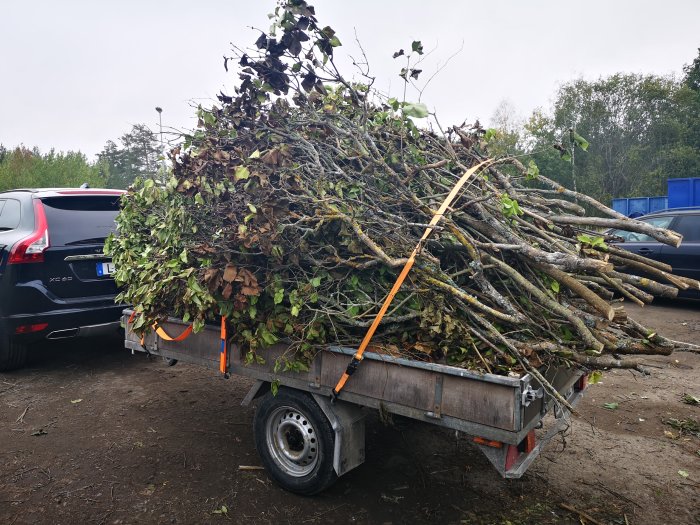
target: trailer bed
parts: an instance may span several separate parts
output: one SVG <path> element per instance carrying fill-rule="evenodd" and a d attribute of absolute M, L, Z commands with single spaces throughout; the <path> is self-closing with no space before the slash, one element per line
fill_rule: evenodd
<path fill-rule="evenodd" d="M 539 426 L 543 416 L 552 408 L 553 400 L 530 374 L 514 377 L 476 372 L 448 365 L 422 362 L 367 352 L 362 363 L 341 392 L 340 399 L 362 406 L 374 408 L 424 421 L 486 439 L 514 445 L 520 444 L 530 431 Z M 279 384 L 330 398 L 333 388 L 356 350 L 332 345 L 316 355 L 307 372 L 273 371 L 275 362 L 289 349 L 284 345 L 276 344 L 256 352 L 265 362 L 245 364 L 245 357 L 237 345 L 231 345 L 227 373 Z M 124 318 L 126 333 L 125 346 L 133 351 L 141 351 L 219 370 L 220 334 L 218 327 L 211 326 L 181 342 L 164 340 L 151 331 L 143 340 L 128 328 L 128 318 L 132 311 L 126 310 Z M 584 374 L 578 370 L 561 367 L 541 371 L 546 378 L 570 403 L 576 403 L 582 389 L 575 388 Z M 170 319 L 161 326 L 170 335 L 180 334 L 187 325 L 178 319 Z"/>

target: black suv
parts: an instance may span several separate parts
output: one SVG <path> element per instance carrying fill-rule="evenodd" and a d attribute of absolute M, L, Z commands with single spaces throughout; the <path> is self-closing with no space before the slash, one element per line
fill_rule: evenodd
<path fill-rule="evenodd" d="M 643 234 L 619 230 L 613 230 L 609 232 L 621 238 L 623 242 L 617 246 L 632 252 L 669 264 L 673 269 L 674 274 L 700 280 L 700 208 L 680 208 L 655 212 L 636 219 L 656 226 L 672 230 L 684 235 L 681 245 L 677 248 L 663 244 Z M 694 298 L 700 298 L 700 293 L 696 290 L 687 290 L 680 293 L 679 296 Z"/>
<path fill-rule="evenodd" d="M 0 372 L 22 367 L 26 362 L 28 345 L 39 340 L 61 339 L 110 332 L 117 333 L 121 312 L 125 305 L 115 305 L 116 286 L 111 276 L 114 270 L 112 263 L 103 253 L 104 240 L 115 228 L 114 220 L 119 210 L 120 190 L 86 189 L 28 189 L 0 192 Z"/>

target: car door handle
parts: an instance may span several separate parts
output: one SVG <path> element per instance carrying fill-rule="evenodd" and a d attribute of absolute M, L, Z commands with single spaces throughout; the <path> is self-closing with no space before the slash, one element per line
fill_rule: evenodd
<path fill-rule="evenodd" d="M 648 248 L 640 248 L 638 251 L 639 254 L 644 255 L 650 254 L 653 253 L 653 250 Z"/>

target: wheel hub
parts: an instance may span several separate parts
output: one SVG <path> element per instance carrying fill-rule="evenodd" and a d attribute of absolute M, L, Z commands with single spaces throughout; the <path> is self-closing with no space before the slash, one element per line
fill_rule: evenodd
<path fill-rule="evenodd" d="M 285 472 L 294 477 L 304 477 L 313 471 L 318 461 L 318 446 L 315 429 L 307 417 L 297 409 L 287 406 L 283 406 L 276 409 L 268 420 L 266 435 L 266 441 L 273 458 Z"/>

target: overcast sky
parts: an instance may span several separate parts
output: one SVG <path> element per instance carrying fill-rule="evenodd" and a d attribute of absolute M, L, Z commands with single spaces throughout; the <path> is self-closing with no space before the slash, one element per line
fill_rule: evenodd
<path fill-rule="evenodd" d="M 193 104 L 211 105 L 218 90 L 231 93 L 235 74 L 224 72 L 222 56 L 230 53 L 231 43 L 246 47 L 258 37 L 252 26 L 267 29 L 274 0 L 119 0 L 0 0 L 0 142 L 7 147 L 20 145 L 83 151 L 91 161 L 109 139 L 116 140 L 138 122 L 158 130 L 157 106 L 163 107 L 163 127 L 188 130 L 195 126 Z M 618 72 L 680 74 L 684 65 L 693 61 L 700 46 L 700 0 L 580 0 L 573 2 L 554 0 L 459 1 L 455 0 L 352 1 L 312 0 L 320 24 L 333 26 L 343 44 L 336 54 L 358 56 L 355 31 L 367 54 L 377 87 L 400 97 L 402 80 L 397 76 L 403 63 L 390 57 L 397 48 L 410 48 L 411 40 L 421 40 L 430 57 L 424 62 L 423 80 L 458 49 L 465 47 L 428 86 L 422 98 L 444 123 L 490 119 L 500 102 L 508 100 L 524 118 L 537 106 L 548 108 L 558 84 L 579 77 L 593 79 Z"/>

